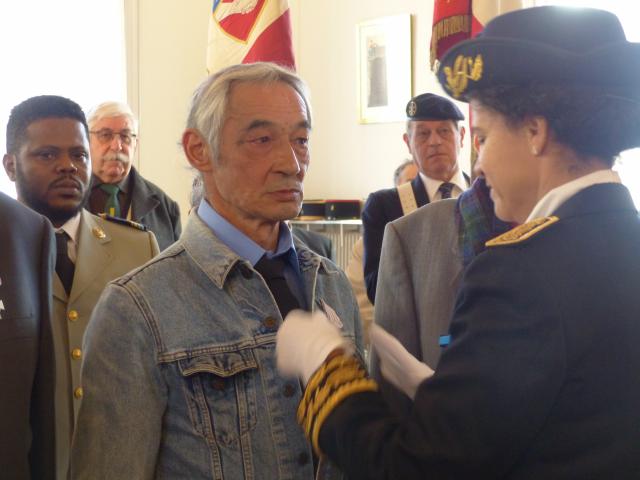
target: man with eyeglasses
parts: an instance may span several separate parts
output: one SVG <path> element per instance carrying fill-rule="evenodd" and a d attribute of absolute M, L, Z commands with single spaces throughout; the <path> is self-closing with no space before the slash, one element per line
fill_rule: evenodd
<path fill-rule="evenodd" d="M 89 112 L 90 144 L 92 163 L 92 178 L 88 209 L 95 214 L 103 213 L 141 223 L 154 233 L 161 249 L 165 249 L 179 238 L 181 232 L 180 213 L 178 204 L 156 185 L 142 177 L 132 164 L 138 141 L 137 134 L 137 120 L 128 105 L 119 102 L 109 101 L 100 104 Z"/>

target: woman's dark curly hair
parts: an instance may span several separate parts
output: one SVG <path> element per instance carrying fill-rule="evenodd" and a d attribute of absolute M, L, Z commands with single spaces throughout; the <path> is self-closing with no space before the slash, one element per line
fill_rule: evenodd
<path fill-rule="evenodd" d="M 619 154 L 624 150 L 640 146 L 640 102 L 593 87 L 536 85 L 531 84 L 526 86 L 503 85 L 482 89 L 470 92 L 469 97 L 486 107 L 503 115 L 511 126 L 519 126 L 525 118 L 533 116 L 542 116 L 548 121 L 555 140 L 571 148 L 580 155 L 598 157 L 606 161 L 611 166 Z"/>

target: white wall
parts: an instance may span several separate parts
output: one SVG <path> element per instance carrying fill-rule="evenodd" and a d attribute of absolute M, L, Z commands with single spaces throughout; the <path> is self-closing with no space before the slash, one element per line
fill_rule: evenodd
<path fill-rule="evenodd" d="M 358 125 L 357 100 L 356 26 L 360 22 L 380 17 L 405 13 L 412 13 L 413 39 L 413 95 L 428 92 L 443 94 L 434 74 L 429 70 L 429 47 L 433 10 L 433 0 L 395 0 L 391 2 L 383 0 L 289 0 L 293 20 L 294 42 L 298 72 L 310 85 L 314 113 L 314 131 L 312 137 L 312 160 L 305 187 L 305 198 L 365 198 L 371 191 L 392 186 L 392 174 L 397 165 L 409 156 L 402 138 L 405 126 L 404 122 Z M 461 156 L 465 159 L 469 158 L 468 147 Z M 466 160 L 462 168 L 468 171 L 468 160 Z"/>
<path fill-rule="evenodd" d="M 408 154 L 401 137 L 404 130 L 404 122 L 363 125 L 357 123 L 356 26 L 358 22 L 389 15 L 411 12 L 413 27 L 413 78 L 414 94 L 428 91 L 442 93 L 429 67 L 429 43 L 434 0 L 290 0 L 298 72 L 310 85 L 314 113 L 314 131 L 312 137 L 312 159 L 305 190 L 305 198 L 365 198 L 369 192 L 392 185 L 392 171 Z M 186 169 L 187 163 L 177 145 L 184 125 L 190 94 L 204 77 L 208 21 L 212 0 L 127 0 L 129 18 L 138 15 L 139 35 L 136 49 L 139 65 L 130 84 L 130 100 L 140 117 L 140 139 L 139 166 L 143 175 L 160 186 L 181 205 L 183 212 L 187 212 L 191 175 Z M 463 156 L 468 159 L 468 149 Z"/>
<path fill-rule="evenodd" d="M 137 16 L 138 37 L 129 39 L 138 60 L 138 68 L 133 70 L 133 75 L 129 83 L 129 100 L 140 119 L 140 140 L 138 160 L 139 169 L 143 176 L 157 184 L 179 203 L 184 220 L 189 208 L 188 203 L 192 175 L 179 143 L 185 126 L 188 107 L 192 92 L 206 76 L 205 58 L 207 38 L 208 16 L 212 6 L 212 0 L 127 0 L 128 15 Z"/>

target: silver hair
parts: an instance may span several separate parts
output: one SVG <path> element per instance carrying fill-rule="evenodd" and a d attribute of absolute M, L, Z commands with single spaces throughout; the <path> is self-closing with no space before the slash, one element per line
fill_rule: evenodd
<path fill-rule="evenodd" d="M 133 127 L 133 133 L 138 134 L 138 121 L 130 107 L 125 103 L 113 101 L 106 101 L 96 106 L 89 111 L 87 118 L 88 125 L 90 130 L 93 130 L 95 124 L 102 119 L 123 116 L 127 117 L 130 121 Z"/>
<path fill-rule="evenodd" d="M 304 101 L 309 126 L 311 126 L 311 110 L 308 89 L 304 81 L 296 74 L 273 63 L 261 62 L 234 65 L 223 69 L 215 73 L 202 82 L 193 94 L 186 126 L 200 132 L 208 142 L 214 159 L 218 156 L 220 148 L 220 134 L 226 117 L 228 101 L 232 87 L 238 83 L 271 83 L 282 82 L 292 87 Z"/>

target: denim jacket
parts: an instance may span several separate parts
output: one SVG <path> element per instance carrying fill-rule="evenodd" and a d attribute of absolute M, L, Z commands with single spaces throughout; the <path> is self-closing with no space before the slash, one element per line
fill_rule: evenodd
<path fill-rule="evenodd" d="M 276 369 L 275 336 L 282 319 L 274 299 L 262 277 L 247 262 L 228 249 L 196 215 L 191 215 L 181 240 L 142 267 L 111 283 L 98 302 L 85 336 L 82 375 L 84 394 L 72 450 L 72 478 L 91 479 L 292 479 L 313 479 L 312 450 L 296 420 L 296 410 L 303 391 L 298 381 L 280 377 Z M 334 309 L 342 321 L 344 335 L 352 339 L 361 353 L 361 328 L 357 305 L 346 277 L 332 262 L 311 252 L 302 244 L 296 244 L 307 304 L 313 308 Z M 333 465 L 320 463 L 318 478 L 337 479 L 343 476 Z"/>

